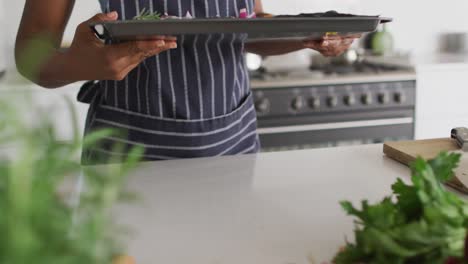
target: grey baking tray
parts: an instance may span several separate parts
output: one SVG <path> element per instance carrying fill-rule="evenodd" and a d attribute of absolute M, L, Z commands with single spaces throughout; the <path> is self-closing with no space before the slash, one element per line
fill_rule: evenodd
<path fill-rule="evenodd" d="M 151 39 L 158 35 L 170 35 L 174 36 L 185 35 L 240 33 L 247 35 L 247 40 L 253 41 L 264 40 L 305 38 L 318 38 L 322 36 L 327 32 L 335 32 L 342 35 L 371 32 L 376 30 L 377 26 L 381 23 L 386 23 L 393 20 L 390 18 L 363 16 L 356 16 L 354 17 L 288 17 L 266 18 L 244 19 L 222 18 L 194 19 L 170 19 L 154 21 L 134 20 L 95 23 L 90 25 L 101 39 L 117 41 Z"/>

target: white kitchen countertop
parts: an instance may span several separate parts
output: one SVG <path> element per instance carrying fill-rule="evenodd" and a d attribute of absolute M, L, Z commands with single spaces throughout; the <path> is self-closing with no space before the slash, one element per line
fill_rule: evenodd
<path fill-rule="evenodd" d="M 164 263 L 219 264 L 286 264 L 319 263 L 332 258 L 336 251 L 345 241 L 345 237 L 352 239 L 353 218 L 346 216 L 339 205 L 339 201 L 346 199 L 356 203 L 362 199 L 379 200 L 391 193 L 391 185 L 399 177 L 409 180 L 409 169 L 383 156 L 381 144 L 363 146 L 271 153 L 232 157 L 154 162 L 145 163 L 130 177 L 128 187 L 139 194 L 143 202 L 135 204 L 118 206 L 117 214 L 119 221 L 133 228 L 133 237 L 130 241 L 129 254 L 136 257 L 138 264 Z"/>

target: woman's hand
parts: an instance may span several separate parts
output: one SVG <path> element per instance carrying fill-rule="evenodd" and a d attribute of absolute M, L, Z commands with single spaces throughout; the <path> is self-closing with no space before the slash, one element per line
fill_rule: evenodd
<path fill-rule="evenodd" d="M 263 56 L 270 56 L 279 55 L 300 50 L 307 48 L 313 49 L 328 57 L 333 56 L 338 56 L 340 55 L 350 48 L 354 40 L 359 38 L 362 36 L 358 34 L 356 35 L 341 36 L 337 35 L 327 35 L 318 40 L 314 39 L 307 39 L 303 41 L 294 40 L 288 41 L 259 41 L 246 43 L 246 48 L 247 52 L 251 52 Z"/>
<path fill-rule="evenodd" d="M 307 48 L 313 49 L 319 52 L 323 55 L 327 57 L 336 56 L 340 55 L 350 48 L 355 39 L 361 38 L 361 35 L 350 35 L 346 36 L 334 35 L 328 35 L 328 34 L 319 40 L 305 40 L 303 43 L 304 47 Z"/>
<path fill-rule="evenodd" d="M 177 48 L 176 38 L 172 37 L 162 36 L 158 39 L 145 41 L 133 41 L 116 44 L 106 45 L 96 38 L 94 32 L 90 29 L 89 24 L 93 22 L 111 21 L 116 20 L 118 15 L 115 11 L 107 14 L 99 14 L 87 21 L 79 25 L 76 31 L 74 39 L 70 48 L 64 56 L 70 66 L 76 78 L 80 80 L 121 80 L 127 76 L 129 72 L 147 58 L 168 50 Z"/>
<path fill-rule="evenodd" d="M 136 41 L 110 45 L 104 45 L 95 35 L 93 31 L 89 26 L 89 22 L 111 21 L 118 20 L 117 12 L 112 12 L 108 14 L 99 14 L 78 26 L 71 47 L 65 51 L 60 51 L 60 46 L 66 26 L 74 6 L 75 1 L 52 0 L 26 0 L 20 25 L 15 45 L 15 58 L 18 70 L 24 76 L 39 85 L 49 88 L 57 88 L 77 81 L 90 80 L 119 80 L 123 78 L 145 58 L 176 47 L 175 38 L 165 37 L 156 40 L 146 41 Z"/>

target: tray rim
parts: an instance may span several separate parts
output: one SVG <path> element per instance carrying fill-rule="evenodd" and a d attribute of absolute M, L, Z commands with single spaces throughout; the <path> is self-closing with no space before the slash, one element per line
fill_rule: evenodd
<path fill-rule="evenodd" d="M 391 22 L 394 19 L 378 16 L 356 16 L 354 17 L 289 17 L 248 19 L 228 18 L 171 19 L 161 20 L 126 20 L 94 22 L 89 24 L 90 27 L 100 39 L 107 40 L 120 40 L 147 39 L 142 36 L 165 35 L 187 35 L 229 33 L 247 33 L 253 36 L 248 40 L 280 38 L 282 39 L 294 37 L 308 33 L 317 33 L 324 34 L 327 32 L 346 33 L 365 33 L 374 31 L 379 24 Z M 141 26 L 142 28 L 157 27 L 161 32 L 159 33 L 129 33 L 130 29 Z M 338 24 L 345 24 L 355 22 L 361 25 L 354 29 L 343 29 L 348 26 L 335 26 Z M 123 34 L 114 33 L 121 25 L 126 33 Z M 327 24 L 336 24 L 330 28 L 322 30 L 317 28 L 322 27 L 326 28 Z M 311 25 L 310 29 L 305 29 L 303 25 Z M 278 33 L 278 36 L 267 36 L 274 33 Z M 172 33 L 167 30 L 174 26 Z M 260 29 L 257 28 L 263 28 L 263 34 L 259 33 Z M 204 30 L 195 29 L 203 26 Z M 298 34 L 288 34 L 295 31 Z M 369 25 L 364 25 L 361 23 L 368 23 Z M 223 30 L 228 28 L 232 28 L 229 30 Z M 303 39 L 307 36 L 301 36 Z"/>
<path fill-rule="evenodd" d="M 331 21 L 368 21 L 366 20 L 374 21 L 378 20 L 384 23 L 392 22 L 393 18 L 388 17 L 372 16 L 358 16 L 354 17 L 290 17 L 268 18 L 243 19 L 237 18 L 204 18 L 182 19 L 149 20 L 125 20 L 111 21 L 93 22 L 89 23 L 90 26 L 103 25 L 133 24 L 171 24 L 178 23 L 176 24 L 187 23 L 256 23 L 277 23 L 287 21 L 295 21 L 299 22 L 304 21 L 309 22 L 318 21 L 322 22 Z"/>

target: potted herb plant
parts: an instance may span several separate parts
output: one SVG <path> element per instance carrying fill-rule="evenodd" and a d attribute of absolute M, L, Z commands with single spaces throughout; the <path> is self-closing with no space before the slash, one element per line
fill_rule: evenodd
<path fill-rule="evenodd" d="M 0 256 L 0 263 L 11 264 L 112 264 L 133 264 L 133 259 L 121 255 L 125 252 L 121 242 L 123 230 L 113 223 L 111 209 L 114 203 L 128 196 L 121 189 L 125 176 L 137 163 L 142 152 L 142 149 L 134 149 L 128 158 L 110 166 L 82 167 L 79 160 L 79 154 L 82 148 L 97 143 L 101 137 L 114 133 L 107 130 L 98 131 L 83 139 L 77 132 L 76 115 L 72 115 L 75 134 L 74 139 L 68 142 L 60 141 L 48 115 L 39 108 L 32 107 L 27 111 L 34 114 L 34 120 L 29 119 L 15 106 L 23 95 L 21 97 L 0 101 Z M 82 190 L 75 190 L 76 182 L 84 182 Z"/>

